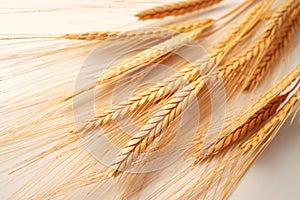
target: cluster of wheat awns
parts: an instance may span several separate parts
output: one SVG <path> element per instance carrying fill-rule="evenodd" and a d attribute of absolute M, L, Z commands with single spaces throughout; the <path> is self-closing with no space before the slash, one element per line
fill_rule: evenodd
<path fill-rule="evenodd" d="M 238 94 L 242 90 L 254 90 L 258 85 L 261 80 L 281 54 L 299 25 L 299 7 L 298 2 L 294 1 L 283 3 L 274 10 L 266 21 L 265 29 L 249 48 L 237 55 L 232 59 L 226 59 L 226 55 L 232 46 L 236 46 L 240 42 L 237 38 L 242 38 L 247 32 L 247 30 L 252 30 L 262 22 L 265 13 L 272 12 L 265 7 L 270 6 L 270 1 L 260 3 L 251 10 L 247 16 L 243 19 L 220 41 L 209 51 L 210 59 L 215 63 L 219 63 L 217 74 L 207 72 L 210 80 L 216 80 L 220 75 L 229 94 L 234 93 Z M 206 69 L 214 66 L 209 63 L 209 59 L 200 59 L 195 66 L 186 65 L 181 67 L 180 75 L 175 75 L 164 80 L 156 86 L 151 87 L 142 93 L 130 98 L 127 102 L 117 105 L 105 111 L 97 116 L 97 124 L 104 126 L 108 124 L 125 113 L 137 113 L 140 108 L 145 109 L 159 102 L 163 102 L 161 110 L 157 111 L 126 144 L 118 158 L 113 162 L 109 169 L 109 174 L 113 176 L 117 176 L 128 168 L 140 153 L 145 152 L 148 146 L 163 135 L 168 126 L 194 101 L 194 95 L 200 94 L 208 80 L 199 74 L 200 69 Z M 264 97 L 260 97 L 259 101 L 263 103 L 257 107 L 250 107 L 241 120 L 236 121 L 225 129 L 216 140 L 211 142 L 205 153 L 205 157 L 219 152 L 233 144 L 237 141 L 247 137 L 252 130 L 258 127 L 272 116 L 276 115 L 277 110 L 286 100 L 290 92 L 285 94 L 279 94 L 284 91 L 288 85 L 280 89 L 279 93 L 271 98 L 269 93 Z M 221 1 L 188 1 L 152 9 L 136 14 L 141 19 L 162 18 L 171 15 L 180 15 Z M 202 24 L 201 34 L 205 28 L 212 27 L 214 21 L 210 20 Z M 290 84 L 298 78 L 299 74 L 297 73 L 293 79 L 283 79 Z M 183 82 L 189 79 L 190 85 L 185 87 Z M 234 88 L 234 84 L 238 84 L 238 89 Z M 198 30 L 192 27 L 191 31 Z M 239 77 L 245 77 L 245 80 Z"/>
<path fill-rule="evenodd" d="M 122 33 L 118 31 L 60 35 L 54 39 L 69 40 L 91 41 L 96 43 L 132 39 L 160 38 L 160 42 L 145 50 L 140 51 L 131 57 L 108 67 L 102 75 L 96 74 L 94 82 L 77 88 L 75 92 L 63 96 L 55 102 L 58 109 L 70 103 L 74 97 L 94 88 L 95 84 L 106 93 L 126 75 L 133 79 L 145 70 L 156 68 L 158 63 L 164 63 L 176 59 L 175 52 L 187 48 L 193 42 L 211 41 L 216 35 L 221 37 L 208 46 L 206 56 L 201 55 L 191 63 L 182 62 L 179 66 L 172 66 L 176 73 L 166 77 L 160 74 L 158 83 L 147 86 L 135 93 L 126 100 L 102 109 L 93 119 L 82 122 L 66 134 L 56 136 L 59 140 L 53 147 L 25 161 L 24 167 L 68 146 L 72 149 L 63 153 L 62 157 L 71 152 L 79 152 L 80 147 L 75 145 L 80 139 L 79 135 L 84 138 L 90 135 L 89 130 L 102 129 L 105 134 L 122 149 L 109 165 L 81 177 L 79 181 L 75 176 L 54 186 L 38 193 L 36 198 L 50 198 L 65 190 L 90 185 L 98 181 L 104 184 L 117 178 L 127 180 L 129 186 L 121 184 L 123 199 L 132 191 L 141 192 L 143 187 L 134 185 L 143 182 L 155 182 L 156 174 L 147 179 L 151 174 L 141 175 L 135 172 L 142 172 L 143 164 L 149 162 L 154 151 L 167 146 L 177 134 L 186 144 L 181 144 L 187 152 L 177 166 L 187 166 L 180 176 L 171 176 L 168 183 L 150 194 L 154 198 L 164 193 L 177 198 L 212 198 L 221 199 L 226 198 L 253 161 L 270 141 L 287 118 L 298 105 L 300 98 L 299 84 L 300 80 L 300 65 L 297 66 L 273 86 L 261 82 L 268 79 L 268 75 L 279 65 L 300 25 L 300 0 L 290 0 L 278 2 L 271 0 L 247 0 L 228 13 L 219 18 L 204 18 L 160 26 L 154 29 L 136 30 Z M 146 10 L 136 14 L 139 20 L 148 20 L 174 17 L 181 20 L 181 15 L 188 16 L 223 2 L 222 0 L 189 0 Z M 195 105 L 200 105 L 201 118 L 190 116 L 189 120 L 197 122 L 193 130 L 182 129 L 187 133 L 174 131 L 182 118 L 190 113 L 189 109 Z M 216 110 L 220 110 L 225 103 L 233 110 L 237 110 L 233 117 L 225 111 L 224 126 L 208 121 Z M 123 130 L 118 128 L 118 121 L 126 120 L 128 116 L 139 125 L 131 137 L 123 136 Z M 198 175 L 190 180 L 189 188 L 174 186 L 177 181 L 192 172 Z M 224 98 L 226 102 L 219 102 L 211 109 L 212 101 L 209 93 L 226 94 Z M 242 95 L 249 95 L 253 100 L 244 104 L 235 104 Z M 13 135 L 1 141 L 1 146 L 14 141 Z M 31 133 L 18 138 L 25 139 L 39 135 L 39 133 Z M 190 135 L 196 133 L 190 142 L 181 135 Z M 238 159 L 243 160 L 242 164 L 232 165 Z M 211 125 L 213 133 L 205 134 Z M 262 91 L 259 95 L 254 95 L 259 87 Z M 164 171 L 160 177 L 170 177 Z M 173 185 L 174 189 L 167 194 L 167 192 Z M 165 154 L 173 155 L 171 150 Z M 138 179 L 143 175 L 143 181 Z M 138 189 L 128 189 L 133 186 Z"/>

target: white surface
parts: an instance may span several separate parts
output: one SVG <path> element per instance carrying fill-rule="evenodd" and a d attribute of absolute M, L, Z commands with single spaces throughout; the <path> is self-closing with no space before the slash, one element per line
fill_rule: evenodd
<path fill-rule="evenodd" d="M 46 0 L 42 1 L 32 0 L 1 0 L 0 9 L 0 34 L 47 34 L 73 32 L 82 32 L 92 30 L 108 30 L 114 28 L 124 29 L 134 27 L 135 20 L 132 16 L 136 11 L 159 4 L 157 0 L 136 1 L 132 0 L 124 1 L 107 1 L 103 0 L 93 1 L 66 0 L 62 1 L 55 0 Z M 269 147 L 253 166 L 244 178 L 230 199 L 235 200 L 251 200 L 255 199 L 259 200 L 268 199 L 279 200 L 284 199 L 293 200 L 300 199 L 300 126 L 299 122 L 295 122 L 290 128 L 287 122 Z M 29 8 L 50 8 L 52 7 L 57 8 L 76 7 L 76 9 L 66 11 L 25 13 L 10 13 L 12 12 L 25 10 Z M 82 7 L 78 7 L 78 5 L 95 5 L 95 8 L 86 9 Z M 299 60 L 295 59 L 291 62 L 291 66 L 295 66 Z M 226 4 L 233 4 L 234 0 L 228 0 Z M 229 10 L 225 9 L 222 12 Z M 143 24 L 150 24 L 148 22 Z"/>

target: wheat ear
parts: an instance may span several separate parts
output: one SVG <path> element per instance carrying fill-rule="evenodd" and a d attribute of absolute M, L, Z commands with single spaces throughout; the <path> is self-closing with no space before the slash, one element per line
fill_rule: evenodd
<path fill-rule="evenodd" d="M 164 37 L 167 35 L 173 35 L 173 33 L 171 33 L 165 30 L 164 29 L 168 29 L 176 32 L 183 33 L 199 28 L 208 23 L 211 19 L 205 19 L 207 18 L 203 19 L 195 20 L 192 21 L 175 24 L 167 25 L 159 27 L 155 29 L 148 30 L 146 29 L 142 31 L 138 30 L 139 31 L 120 32 L 116 31 L 98 32 L 92 32 L 73 34 L 66 34 L 59 37 L 59 38 L 73 40 L 101 40 L 99 41 L 105 40 L 109 38 L 119 36 L 117 39 L 124 39 L 145 38 L 150 36 L 155 37 Z"/>
<path fill-rule="evenodd" d="M 169 16 L 177 16 L 185 14 L 202 9 L 210 7 L 221 2 L 223 0 L 190 0 L 188 1 L 184 1 L 167 5 L 157 7 L 146 10 L 143 11 L 136 14 L 135 16 L 139 18 L 139 20 L 158 19 L 160 19 Z"/>
<path fill-rule="evenodd" d="M 188 44 L 195 39 L 206 29 L 210 27 L 214 24 L 215 20 L 209 20 L 208 18 L 208 23 L 200 28 L 187 32 L 182 35 L 178 35 L 159 44 L 155 46 L 141 52 L 126 60 L 115 65 L 109 67 L 104 71 L 102 75 L 94 77 L 98 80 L 97 83 L 100 84 L 109 83 L 113 82 L 117 80 L 122 76 L 131 71 L 155 62 L 158 60 L 164 60 L 163 57 L 166 56 L 173 51 L 183 46 Z M 89 84 L 85 87 L 83 87 L 75 93 L 64 98 L 67 100 L 75 96 L 91 89 L 94 87 L 94 84 Z"/>
<path fill-rule="evenodd" d="M 300 100 L 300 91 L 298 88 L 298 90 L 288 101 L 277 113 L 274 117 L 271 118 L 265 126 L 264 126 L 246 141 L 239 147 L 246 152 L 247 151 L 251 150 L 257 146 L 262 141 L 269 136 L 271 132 L 276 128 L 278 124 L 282 124 L 293 110 Z"/>
<path fill-rule="evenodd" d="M 140 130 L 125 146 L 122 150 L 122 153 L 118 157 L 111 165 L 108 171 L 108 174 L 115 177 L 128 168 L 132 162 L 139 153 L 144 152 L 149 145 L 158 137 L 163 129 L 167 128 L 172 121 L 180 114 L 182 110 L 186 109 L 194 99 L 195 94 L 197 94 L 202 87 L 204 83 L 203 78 L 199 78 L 199 79 L 191 84 L 191 86 L 186 86 L 171 97 L 167 104 L 163 106 L 161 111 L 154 113 L 153 117 L 147 122 L 147 125 L 143 126 Z"/>
<path fill-rule="evenodd" d="M 280 32 L 273 42 L 272 42 L 268 51 L 259 64 L 254 74 L 253 74 L 248 86 L 247 85 L 246 90 L 253 91 L 255 90 L 263 78 L 267 73 L 269 70 L 279 57 L 284 51 L 289 44 L 292 38 L 296 32 L 300 25 L 300 20 L 299 9 L 298 9 L 289 22 L 285 24 Z"/>
<path fill-rule="evenodd" d="M 287 97 L 293 90 L 293 89 L 289 91 L 282 95 L 278 95 L 281 93 L 290 85 L 300 76 L 300 68 L 297 67 L 279 81 L 274 87 L 269 90 L 264 94 L 255 102 L 249 107 L 245 113 L 241 115 L 241 117 L 234 122 L 233 125 L 228 128 L 217 140 L 208 151 L 205 156 L 206 157 L 212 154 L 216 154 L 236 141 L 244 137 L 254 129 L 260 125 L 275 113 L 278 107 L 285 101 Z"/>
<path fill-rule="evenodd" d="M 225 148 L 229 146 L 238 140 L 245 137 L 246 136 L 255 128 L 259 126 L 270 117 L 274 114 L 278 108 L 287 97 L 287 94 L 283 95 L 281 95 L 274 98 L 274 99 L 267 103 L 267 105 L 262 108 L 252 116 L 242 125 L 225 136 L 218 138 L 217 142 L 216 143 L 208 154 L 204 155 L 206 157 L 212 154 L 216 154 L 218 153 Z"/>
<path fill-rule="evenodd" d="M 172 96 L 170 98 L 163 107 L 161 112 L 155 113 L 152 119 L 149 120 L 146 126 L 142 127 L 140 132 L 135 135 L 125 146 L 122 153 L 112 164 L 108 171 L 111 176 L 117 176 L 128 167 L 138 154 L 144 151 L 147 147 L 150 144 L 161 134 L 162 130 L 168 127 L 170 123 L 180 115 L 182 110 L 186 109 L 194 99 L 194 98 L 204 86 L 206 81 L 203 77 L 199 77 L 196 81 L 192 82 L 190 87 L 185 87 L 177 92 Z M 280 5 L 273 14 L 268 23 L 266 29 L 253 45 L 244 53 L 236 58 L 231 62 L 223 67 L 219 68 L 219 73 L 222 78 L 226 80 L 239 72 L 243 70 L 248 62 L 260 56 L 265 49 L 274 38 L 274 34 L 279 28 L 283 21 L 287 16 L 286 12 L 293 10 L 298 4 L 293 1 L 287 1 L 289 2 Z M 213 75 L 213 79 L 219 76 Z M 244 76 L 248 76 L 245 73 Z"/>
<path fill-rule="evenodd" d="M 112 32 L 106 31 L 108 32 L 90 32 L 75 34 L 65 34 L 59 37 L 60 38 L 72 40 L 105 40 L 110 37 L 116 36 L 121 32 Z"/>
<path fill-rule="evenodd" d="M 103 125 L 116 118 L 122 116 L 126 113 L 129 113 L 147 105 L 151 105 L 155 102 L 160 100 L 166 97 L 179 88 L 188 81 L 192 81 L 196 79 L 199 75 L 200 67 L 203 67 L 203 65 L 208 63 L 212 60 L 213 62 L 217 63 L 221 61 L 225 53 L 230 46 L 232 42 L 240 37 L 246 32 L 251 25 L 257 22 L 258 18 L 265 9 L 268 4 L 265 2 L 261 2 L 249 11 L 246 16 L 241 19 L 230 31 L 227 35 L 223 38 L 209 51 L 210 57 L 206 60 L 204 59 L 200 61 L 198 66 L 193 67 L 189 65 L 184 66 L 179 72 L 178 74 L 173 75 L 169 78 L 163 80 L 163 82 L 158 84 L 135 96 L 131 98 L 127 101 L 119 104 L 109 109 L 102 113 L 97 116 L 99 125 Z"/>
<path fill-rule="evenodd" d="M 211 55 L 220 56 L 224 56 L 224 54 L 219 52 L 225 51 L 224 50 L 226 46 L 227 47 L 229 43 L 237 42 L 245 33 L 249 32 L 249 29 L 256 24 L 261 19 L 261 15 L 263 14 L 266 9 L 270 7 L 271 3 L 270 1 L 265 1 L 267 2 L 261 2 L 259 3 L 255 6 L 240 20 L 232 27 L 228 28 L 230 29 L 228 33 L 219 41 L 215 44 L 210 52 Z M 220 58 L 216 60 L 221 60 L 221 58 Z"/>
<path fill-rule="evenodd" d="M 221 77 L 226 77 L 224 80 L 226 84 L 230 84 L 233 88 L 238 85 L 243 85 L 246 87 L 244 80 L 238 78 L 237 83 L 232 84 L 234 79 L 245 70 L 251 71 L 251 68 L 255 69 L 258 64 L 256 61 L 259 61 L 265 53 L 271 43 L 274 39 L 276 35 L 275 32 L 279 31 L 285 21 L 293 10 L 299 7 L 299 0 L 293 1 L 290 0 L 283 3 L 278 6 L 272 14 L 270 18 L 267 23 L 266 27 L 263 33 L 245 53 L 243 53 L 232 61 L 219 69 L 220 71 Z M 245 66 L 249 65 L 248 70 Z M 230 69 L 234 66 L 235 70 Z M 250 62 L 252 65 L 250 68 Z M 227 72 L 231 71 L 231 73 Z"/>
<path fill-rule="evenodd" d="M 206 22 L 208 23 L 199 28 L 185 33 L 184 32 L 184 36 L 180 35 L 174 37 L 153 47 L 138 54 L 127 60 L 126 61 L 110 67 L 105 72 L 101 78 L 101 80 L 105 82 L 107 80 L 113 78 L 115 78 L 133 69 L 138 66 L 144 66 L 151 63 L 156 59 L 168 53 L 185 45 L 190 43 L 192 39 L 193 40 L 196 39 L 204 30 L 212 26 L 215 22 L 215 21 L 211 19 Z"/>

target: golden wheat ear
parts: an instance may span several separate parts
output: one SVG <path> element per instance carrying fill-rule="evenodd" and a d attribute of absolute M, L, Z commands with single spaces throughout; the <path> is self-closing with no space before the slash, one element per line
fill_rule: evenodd
<path fill-rule="evenodd" d="M 248 87 L 247 85 L 246 90 L 250 91 L 254 91 L 258 86 L 259 84 L 267 74 L 268 71 L 273 67 L 276 62 L 281 56 L 285 51 L 288 46 L 289 46 L 290 42 L 299 28 L 300 24 L 300 9 L 299 7 L 295 9 L 294 9 L 290 15 L 290 16 L 284 24 L 281 29 L 276 35 L 274 40 L 270 45 L 267 52 L 266 52 L 252 76 L 251 80 L 249 80 Z"/>
<path fill-rule="evenodd" d="M 170 16 L 177 16 L 182 15 L 210 7 L 219 3 L 223 1 L 221 0 L 191 0 L 187 1 L 184 1 L 176 3 L 163 6 L 156 7 L 151 9 L 145 10 L 136 14 L 136 18 L 137 17 L 141 20 L 155 19 L 159 19 Z"/>
<path fill-rule="evenodd" d="M 202 141 L 198 148 L 203 150 L 203 154 L 196 163 L 198 163 L 201 159 L 205 159 L 209 156 L 219 153 L 225 149 L 232 145 L 236 142 L 244 139 L 249 136 L 253 130 L 259 128 L 263 123 L 276 114 L 276 112 L 278 109 L 291 93 L 293 93 L 297 85 L 293 88 L 286 92 L 287 88 L 300 76 L 299 70 L 299 66 L 298 66 L 293 70 L 280 81 L 276 85 L 266 92 L 256 101 L 244 112 L 221 132 L 217 138 L 214 138 L 212 142 L 207 147 L 204 141 Z"/>

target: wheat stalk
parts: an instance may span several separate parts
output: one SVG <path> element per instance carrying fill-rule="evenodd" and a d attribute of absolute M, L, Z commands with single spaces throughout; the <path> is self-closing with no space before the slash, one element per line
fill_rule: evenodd
<path fill-rule="evenodd" d="M 298 90 L 288 101 L 277 113 L 276 115 L 269 120 L 267 124 L 258 131 L 240 146 L 240 148 L 246 152 L 251 150 L 254 148 L 270 134 L 277 126 L 276 125 L 283 123 L 285 120 L 293 110 L 295 106 L 299 103 L 300 99 L 300 91 L 298 88 Z"/>
<path fill-rule="evenodd" d="M 163 82 L 158 84 L 139 94 L 131 98 L 126 102 L 122 102 L 115 106 L 98 115 L 98 124 L 103 125 L 110 121 L 122 116 L 126 113 L 135 111 L 138 108 L 144 107 L 149 104 L 150 106 L 155 102 L 160 100 L 168 96 L 179 88 L 188 81 L 192 81 L 199 77 L 200 67 L 207 68 L 202 66 L 205 64 L 207 65 L 210 61 L 217 63 L 221 61 L 225 53 L 231 45 L 231 43 L 241 37 L 247 31 L 251 24 L 256 23 L 261 13 L 265 10 L 268 3 L 264 2 L 261 2 L 248 12 L 246 16 L 233 27 L 226 36 L 219 41 L 209 52 L 210 56 L 208 59 L 203 59 L 194 67 L 186 65 L 180 70 L 178 74 L 173 75 L 169 78 L 163 80 Z"/>
<path fill-rule="evenodd" d="M 300 23 L 299 9 L 298 9 L 289 22 L 285 24 L 280 32 L 273 42 L 272 42 L 268 51 L 261 61 L 257 68 L 252 76 L 251 80 L 249 80 L 249 85 L 245 89 L 251 91 L 255 90 L 263 78 L 269 70 L 279 57 L 284 51 L 289 44 L 292 38 L 296 32 L 299 27 Z"/>
<path fill-rule="evenodd" d="M 140 132 L 135 135 L 125 146 L 122 152 L 112 164 L 108 171 L 109 174 L 113 176 L 117 176 L 129 166 L 135 157 L 146 149 L 148 145 L 152 143 L 161 133 L 163 129 L 167 128 L 171 122 L 181 114 L 181 111 L 187 108 L 194 98 L 204 86 L 206 81 L 202 76 L 190 84 L 192 85 L 188 87 L 187 86 L 177 92 L 172 96 L 170 98 L 163 107 L 161 112 L 155 113 L 152 119 L 150 119 L 146 125 L 142 127 Z M 243 53 L 228 64 L 223 67 L 219 68 L 219 73 L 223 80 L 228 81 L 228 79 L 234 77 L 237 79 L 243 79 L 240 77 L 236 78 L 237 72 L 242 72 L 248 62 L 260 56 L 273 39 L 274 38 L 274 34 L 279 28 L 288 15 L 285 11 L 289 12 L 297 6 L 299 2 L 295 3 L 294 1 L 288 1 L 288 3 L 281 4 L 275 11 L 270 19 L 264 32 L 250 48 L 244 53 Z M 212 76 L 213 80 L 218 77 L 216 74 Z M 244 76 L 248 74 L 240 74 Z"/>
<path fill-rule="evenodd" d="M 118 39 L 126 39 L 141 38 L 145 38 L 150 36 L 159 38 L 162 37 L 175 34 L 163 29 L 167 29 L 181 33 L 184 33 L 201 27 L 208 23 L 211 19 L 204 18 L 206 19 L 202 19 L 185 22 L 177 24 L 166 25 L 149 30 L 146 29 L 141 31 L 139 30 L 135 31 L 123 32 L 114 31 L 98 32 L 91 32 L 75 34 L 66 34 L 59 37 L 60 38 L 74 40 L 105 40 L 112 37 L 116 37 Z"/>
<path fill-rule="evenodd" d="M 157 7 L 146 10 L 143 11 L 136 14 L 135 16 L 139 18 L 139 20 L 158 19 L 160 19 L 169 16 L 177 16 L 185 14 L 202 9 L 210 7 L 221 2 L 223 0 L 190 0 L 188 1 L 184 1 L 167 5 Z"/>

